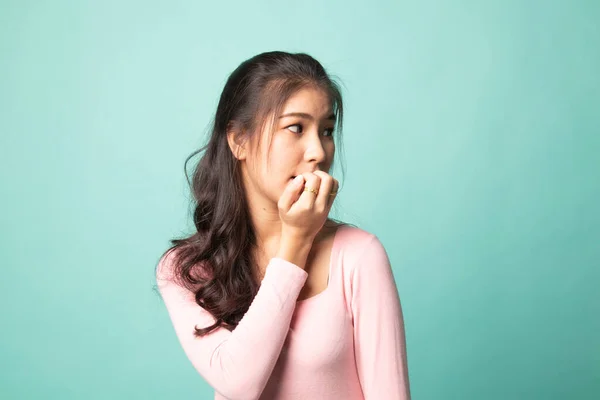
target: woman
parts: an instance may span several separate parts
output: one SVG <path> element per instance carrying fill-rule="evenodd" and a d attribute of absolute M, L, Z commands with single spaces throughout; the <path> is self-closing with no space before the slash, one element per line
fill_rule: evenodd
<path fill-rule="evenodd" d="M 260 54 L 242 63 L 227 80 L 217 108 L 211 137 L 203 155 L 196 168 L 191 185 L 195 200 L 194 221 L 197 231 L 192 237 L 172 240 L 173 245 L 161 258 L 156 270 L 157 284 L 182 347 L 194 367 L 215 390 L 215 399 L 410 399 L 404 326 L 399 297 L 387 254 L 378 238 L 365 230 L 327 218 L 338 189 L 338 181 L 328 173 L 334 159 L 334 131 L 341 130 L 343 111 L 340 91 L 317 60 L 308 55 L 274 51 Z"/>

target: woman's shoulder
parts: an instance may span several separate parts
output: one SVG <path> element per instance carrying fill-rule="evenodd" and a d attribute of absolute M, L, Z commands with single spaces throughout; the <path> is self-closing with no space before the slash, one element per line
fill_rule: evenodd
<path fill-rule="evenodd" d="M 382 243 L 379 238 L 375 233 L 351 223 L 339 223 L 337 227 L 336 235 L 335 239 L 338 250 L 346 260 L 354 260 L 363 256 L 363 255 L 368 256 L 373 253 L 386 253 Z"/>
<path fill-rule="evenodd" d="M 361 275 L 360 271 L 369 271 L 370 274 L 383 274 L 380 276 L 389 276 L 391 269 L 388 254 L 382 242 L 374 232 L 358 226 L 346 223 L 339 225 L 336 240 L 337 255 L 338 265 L 343 276 L 346 284 L 352 287 L 352 281 Z"/>
<path fill-rule="evenodd" d="M 345 245 L 356 246 L 360 246 L 366 244 L 372 240 L 376 239 L 377 237 L 375 234 L 369 231 L 354 224 L 343 222 L 337 222 L 337 229 L 336 233 L 338 241 Z"/>
<path fill-rule="evenodd" d="M 181 268 L 183 264 L 188 262 L 192 256 L 194 250 L 187 249 L 181 248 L 183 247 L 172 246 L 162 254 L 155 268 L 156 279 L 160 281 L 179 281 L 181 277 L 180 275 L 182 271 Z M 190 270 L 190 274 L 197 278 L 207 279 L 209 276 L 209 272 L 206 268 L 205 263 L 201 262 L 199 263 L 195 263 L 192 267 L 188 266 Z"/>

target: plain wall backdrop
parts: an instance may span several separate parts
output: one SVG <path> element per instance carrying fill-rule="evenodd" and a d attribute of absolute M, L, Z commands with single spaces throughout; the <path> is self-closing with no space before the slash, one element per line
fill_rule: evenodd
<path fill-rule="evenodd" d="M 268 50 L 311 53 L 342 83 L 346 109 L 344 145 L 346 172 L 333 216 L 377 234 L 387 249 L 395 272 L 405 319 L 413 400 L 598 399 L 600 394 L 600 5 L 598 1 L 264 1 L 1 1 L 0 5 L 0 193 L 1 259 L 0 398 L 11 399 L 211 399 L 213 391 L 185 358 L 160 297 L 154 291 L 154 266 L 172 238 L 188 232 L 191 226 L 183 162 L 203 141 L 227 75 L 245 59 Z"/>

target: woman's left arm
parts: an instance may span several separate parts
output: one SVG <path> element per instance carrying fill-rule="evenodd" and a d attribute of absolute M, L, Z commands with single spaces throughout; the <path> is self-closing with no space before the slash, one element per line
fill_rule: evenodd
<path fill-rule="evenodd" d="M 389 400 L 410 400 L 410 395 L 406 343 L 403 316 L 398 292 L 388 256 L 381 242 L 375 235 L 372 234 L 361 255 L 356 261 L 352 274 L 352 291 L 351 306 L 354 330 L 355 356 L 360 383 L 366 400 L 384 399 Z"/>

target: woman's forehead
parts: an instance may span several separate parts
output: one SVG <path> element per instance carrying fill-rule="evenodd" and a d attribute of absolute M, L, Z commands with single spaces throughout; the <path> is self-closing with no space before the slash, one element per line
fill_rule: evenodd
<path fill-rule="evenodd" d="M 313 118 L 324 119 L 330 117 L 332 104 L 330 97 L 326 91 L 313 87 L 305 87 L 292 94 L 284 103 L 280 115 L 277 116 L 278 118 L 290 113 L 302 113 L 312 116 Z"/>

